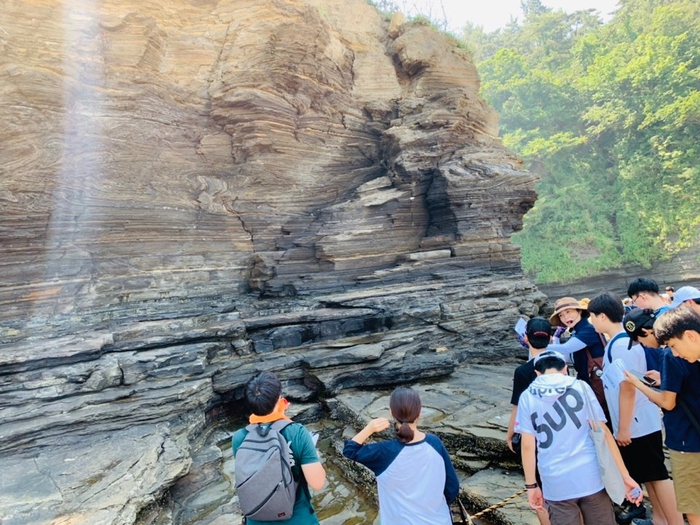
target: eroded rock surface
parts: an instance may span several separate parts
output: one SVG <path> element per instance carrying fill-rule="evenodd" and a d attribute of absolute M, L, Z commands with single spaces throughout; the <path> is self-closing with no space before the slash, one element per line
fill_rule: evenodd
<path fill-rule="evenodd" d="M 478 96 L 479 78 L 466 53 L 428 27 L 383 19 L 364 0 L 216 1 L 137 1 L 7 0 L 0 4 L 0 232 L 2 279 L 0 286 L 0 467 L 20 474 L 0 482 L 0 519 L 5 523 L 130 523 L 186 472 L 207 421 L 222 405 L 237 403 L 245 380 L 261 368 L 279 372 L 293 400 L 311 401 L 357 387 L 370 387 L 450 375 L 465 362 L 496 361 L 513 352 L 511 327 L 520 315 L 534 315 L 546 298 L 521 274 L 518 249 L 508 241 L 535 200 L 534 179 L 497 139 L 497 116 Z"/>
<path fill-rule="evenodd" d="M 420 394 L 423 407 L 419 424 L 421 429 L 439 436 L 449 451 L 461 482 L 460 496 L 473 515 L 521 491 L 524 481 L 519 465 L 519 460 L 505 445 L 505 436 L 511 411 L 510 398 L 513 370 L 517 364 L 507 365 L 472 365 L 464 366 L 447 378 L 436 381 L 425 381 L 412 385 Z M 389 417 L 389 401 L 391 390 L 351 390 L 343 392 L 328 402 L 332 417 L 348 425 L 343 434 L 344 439 L 349 439 L 374 417 Z M 508 525 L 539 524 L 535 513 L 529 507 L 526 496 L 520 496 L 482 516 L 488 523 Z M 359 485 L 374 487 L 374 477 L 368 469 L 343 459 L 334 459 L 343 463 L 343 470 Z M 335 443 L 338 456 L 342 448 L 342 440 Z M 394 438 L 389 431 L 379 438 Z"/>
<path fill-rule="evenodd" d="M 524 481 L 517 457 L 507 449 L 504 439 L 510 414 L 510 385 L 515 362 L 504 365 L 466 365 L 447 378 L 414 383 L 413 387 L 420 393 L 423 405 L 420 426 L 422 430 L 439 435 L 447 447 L 457 471 L 461 486 L 460 496 L 472 515 L 517 494 L 505 504 L 482 515 L 476 523 L 487 523 L 495 525 L 536 525 L 538 520 L 521 491 Z M 348 389 L 320 403 L 293 404 L 289 415 L 320 434 L 319 454 L 328 471 L 329 481 L 323 490 L 314 493 L 313 499 L 322 525 L 374 523 L 377 515 L 376 481 L 371 471 L 342 457 L 343 441 L 352 437 L 373 417 L 390 417 L 388 408 L 391 389 Z M 230 441 L 231 432 L 244 424 L 244 418 L 222 426 L 208 438 L 209 444 L 195 454 L 190 474 L 175 483 L 170 496 L 153 518 L 167 516 L 175 522 L 185 522 L 200 525 L 214 525 L 228 518 L 230 524 L 240 521 L 240 508 L 233 487 L 235 464 L 231 456 Z M 378 439 L 393 439 L 391 432 L 384 432 Z"/>

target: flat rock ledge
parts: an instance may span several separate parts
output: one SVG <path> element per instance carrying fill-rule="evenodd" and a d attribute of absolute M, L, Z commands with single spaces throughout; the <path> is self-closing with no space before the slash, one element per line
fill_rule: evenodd
<path fill-rule="evenodd" d="M 141 525 L 191 523 L 202 525 L 238 524 L 241 518 L 238 500 L 232 488 L 235 465 L 231 458 L 230 434 L 219 422 L 182 421 L 185 426 L 201 425 L 207 428 L 195 451 L 176 424 L 144 425 L 84 436 L 77 442 L 52 447 L 32 458 L 17 457 L 3 462 L 3 474 L 0 478 L 0 507 L 14 511 L 3 515 L 3 525 L 34 523 L 137 523 Z M 506 448 L 505 435 L 510 410 L 509 399 L 514 362 L 497 365 L 461 365 L 447 378 L 414 382 L 412 386 L 420 392 L 423 404 L 421 428 L 439 436 L 448 448 L 461 480 L 461 497 L 471 515 L 520 491 L 524 481 L 515 456 Z M 327 487 L 315 497 L 323 525 L 337 524 L 339 519 L 352 518 L 362 500 L 377 501 L 374 477 L 369 470 L 342 457 L 343 440 L 352 436 L 372 418 L 387 416 L 391 388 L 349 388 L 324 401 L 293 404 L 293 418 L 321 431 L 322 439 L 330 439 L 322 454 L 323 461 L 332 465 L 348 480 L 343 487 Z M 484 519 L 494 525 L 537 525 L 537 519 L 522 496 L 486 515 Z M 323 514 L 340 496 L 348 508 Z M 57 521 L 49 520 L 52 506 L 61 506 L 63 518 Z M 364 494 L 361 499 L 352 494 L 359 490 Z"/>
<path fill-rule="evenodd" d="M 447 379 L 420 381 L 411 385 L 420 392 L 423 404 L 421 428 L 440 437 L 448 449 L 461 481 L 460 497 L 472 515 L 519 492 L 524 482 L 518 460 L 505 446 L 505 433 L 510 412 L 510 383 L 515 362 L 501 365 L 462 365 Z M 342 457 L 343 440 L 350 438 L 372 418 L 387 416 L 390 388 L 348 389 L 322 402 L 292 404 L 291 416 L 320 434 L 320 455 L 329 473 L 329 482 L 323 490 L 313 494 L 321 525 L 337 525 L 341 523 L 374 523 L 377 502 L 375 476 L 367 469 Z M 231 458 L 230 431 L 220 426 L 212 429 L 204 445 L 194 452 L 189 473 L 173 484 L 167 499 L 141 513 L 139 524 L 192 523 L 203 525 L 238 524 L 242 518 L 237 498 L 231 484 L 235 476 L 235 463 Z M 497 525 L 538 525 L 536 515 L 528 506 L 526 498 L 521 495 L 503 506 L 484 515 L 479 522 Z"/>
<path fill-rule="evenodd" d="M 461 498 L 471 515 L 521 491 L 524 481 L 518 458 L 507 449 L 505 438 L 511 408 L 510 397 L 514 364 L 495 365 L 463 365 L 447 378 L 434 382 L 421 382 L 411 385 L 420 393 L 423 406 L 420 428 L 426 431 L 438 435 L 447 447 L 461 480 Z M 344 439 L 350 438 L 372 418 L 389 416 L 389 397 L 392 389 L 344 391 L 328 402 L 332 417 L 347 424 L 343 434 Z M 529 508 L 526 497 L 522 496 L 482 517 L 490 523 L 504 525 L 538 524 L 537 515 Z M 374 479 L 368 469 L 341 458 L 344 470 L 350 478 L 366 488 L 371 496 L 374 489 Z M 339 455 L 342 448 L 342 440 L 335 444 Z"/>
<path fill-rule="evenodd" d="M 188 443 L 168 424 L 155 425 L 147 424 L 95 435 L 76 437 L 72 443 L 52 447 L 31 456 L 20 455 L 0 460 L 0 506 L 3 525 L 20 525 L 46 523 L 79 524 L 135 523 L 140 509 L 156 502 L 164 486 L 168 486 L 188 471 L 192 462 Z M 62 518 L 53 520 L 56 509 L 61 509 Z"/>

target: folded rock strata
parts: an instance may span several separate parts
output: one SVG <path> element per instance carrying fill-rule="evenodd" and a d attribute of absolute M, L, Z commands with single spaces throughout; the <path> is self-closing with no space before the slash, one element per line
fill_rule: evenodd
<path fill-rule="evenodd" d="M 512 325 L 520 315 L 534 315 L 546 299 L 521 273 L 519 251 L 508 239 L 535 200 L 534 179 L 497 139 L 497 115 L 478 97 L 479 77 L 466 52 L 428 27 L 383 18 L 362 0 L 256 0 L 143 1 L 5 0 L 0 6 L 0 115 L 3 123 L 0 156 L 0 342 L 0 467 L 13 474 L 0 480 L 0 520 L 4 523 L 131 523 L 189 468 L 191 450 L 220 407 L 240 402 L 242 385 L 258 369 L 278 371 L 292 400 L 314 400 L 353 387 L 372 387 L 448 375 L 466 361 L 495 361 L 513 353 Z"/>

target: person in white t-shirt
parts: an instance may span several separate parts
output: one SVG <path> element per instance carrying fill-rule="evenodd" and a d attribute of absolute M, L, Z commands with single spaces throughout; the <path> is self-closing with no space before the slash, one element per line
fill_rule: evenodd
<path fill-rule="evenodd" d="M 609 340 L 606 346 L 603 363 L 603 380 L 606 398 L 612 421 L 614 435 L 619 446 L 621 455 L 630 474 L 637 482 L 645 484 L 652 505 L 655 524 L 683 525 L 683 517 L 677 509 L 673 484 L 666 469 L 661 428 L 661 414 L 657 407 L 645 396 L 637 393 L 633 385 L 625 380 L 625 370 L 643 374 L 647 372 L 647 364 L 644 348 L 632 341 L 623 326 L 624 308 L 621 298 L 611 293 L 604 293 L 594 298 L 589 304 L 590 321 L 598 333 L 606 335 Z"/>
<path fill-rule="evenodd" d="M 642 500 L 642 496 L 633 496 L 632 491 L 640 487 L 630 476 L 623 462 L 613 437 L 605 424 L 605 416 L 589 385 L 568 375 L 566 364 L 562 355 L 557 352 L 546 351 L 535 358 L 535 369 L 538 376 L 520 397 L 514 431 L 522 434 L 522 458 L 529 504 L 534 509 L 547 508 L 552 525 L 579 525 L 583 519 L 584 525 L 615 525 L 616 521 L 611 500 L 605 491 L 593 441 L 589 434 L 589 406 L 604 432 L 613 457 L 621 472 L 627 489 L 627 498 L 636 503 Z M 543 486 L 539 488 L 535 476 L 535 466 L 539 468 Z"/>

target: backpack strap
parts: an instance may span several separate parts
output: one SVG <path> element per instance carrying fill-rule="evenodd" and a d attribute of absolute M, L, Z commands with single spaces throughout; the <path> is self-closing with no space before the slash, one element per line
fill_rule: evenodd
<path fill-rule="evenodd" d="M 297 422 L 290 420 L 277 420 L 270 425 L 282 435 L 285 440 L 288 439 L 282 434 L 281 434 L 284 429 L 293 424 L 297 424 Z M 312 496 L 308 487 L 308 483 L 302 483 L 303 489 L 309 502 L 311 502 Z M 294 469 L 292 471 L 295 481 L 299 482 L 301 477 L 303 477 L 303 472 L 301 469 L 301 465 L 299 465 L 299 479 L 294 474 Z M 291 451 L 291 443 L 287 440 L 290 445 L 290 453 Z"/>
<path fill-rule="evenodd" d="M 627 332 L 620 332 L 611 339 L 607 344 L 605 349 L 608 359 L 609 362 L 612 363 L 612 359 L 611 350 L 614 343 L 619 339 L 625 337 L 630 337 L 625 333 Z"/>
<path fill-rule="evenodd" d="M 259 427 L 265 426 L 268 428 L 260 433 L 263 437 L 266 436 L 273 427 L 285 440 L 289 445 L 290 451 L 291 453 L 291 443 L 282 433 L 282 431 L 292 424 L 297 424 L 297 422 L 286 419 L 281 419 L 270 423 L 256 423 L 248 424 L 245 428 L 249 433 L 254 432 L 258 432 Z M 299 481 L 298 477 L 294 475 L 293 469 L 292 471 L 295 481 Z M 307 496 L 311 502 L 311 496 L 307 489 Z M 303 473 L 299 474 L 303 476 Z"/>
<path fill-rule="evenodd" d="M 677 396 L 676 401 L 678 405 L 682 408 L 686 415 L 693 425 L 698 433 L 700 435 L 700 425 L 690 409 L 681 396 Z"/>
<path fill-rule="evenodd" d="M 273 422 L 270 426 L 279 432 L 280 432 L 292 424 L 296 423 L 295 422 L 291 420 L 283 419 L 282 420 L 278 420 Z"/>
<path fill-rule="evenodd" d="M 295 423 L 294 421 L 285 419 L 283 420 L 279 420 L 269 423 L 253 423 L 249 424 L 244 428 L 249 432 L 253 432 L 262 427 L 267 426 L 267 430 L 262 433 L 263 437 L 268 433 L 270 429 L 274 428 L 277 432 L 281 432 L 283 430 L 288 426 Z"/>

